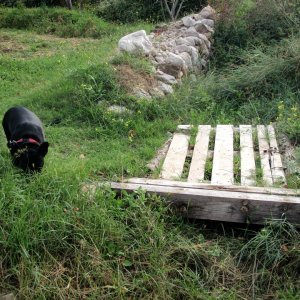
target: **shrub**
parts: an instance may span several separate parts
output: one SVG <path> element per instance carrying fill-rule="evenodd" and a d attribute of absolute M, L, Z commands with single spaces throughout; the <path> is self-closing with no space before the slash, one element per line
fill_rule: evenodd
<path fill-rule="evenodd" d="M 263 50 L 258 50 L 250 52 L 244 56 L 244 65 L 237 68 L 232 68 L 221 74 L 211 89 L 217 98 L 222 100 L 233 99 L 245 101 L 249 97 L 257 98 L 263 96 L 270 99 L 280 97 L 284 91 L 288 90 L 292 92 L 298 93 L 299 79 L 299 68 L 300 56 L 298 51 L 300 46 L 300 39 L 288 39 L 283 42 L 277 47 L 270 47 Z M 284 75 L 285 81 L 282 80 Z"/>
<path fill-rule="evenodd" d="M 220 17 L 217 23 L 214 38 L 214 49 L 213 64 L 217 67 L 224 67 L 233 64 L 241 65 L 246 61 L 243 59 L 244 51 L 263 44 L 270 45 L 293 34 L 299 33 L 300 15 L 300 6 L 299 1 L 294 0 L 290 1 L 268 0 L 264 1 L 252 0 L 243 0 L 231 1 L 222 2 L 223 6 L 218 5 L 219 1 L 214 3 L 220 13 Z"/>
<path fill-rule="evenodd" d="M 97 38 L 110 33 L 114 30 L 114 27 L 90 13 L 86 12 L 80 12 L 75 10 L 71 11 L 63 9 L 53 9 L 44 7 L 42 8 L 29 9 L 23 8 L 13 8 L 9 9 L 0 8 L 0 27 L 8 28 L 25 29 L 33 30 L 39 33 L 50 33 L 65 37 L 92 37 Z"/>
<path fill-rule="evenodd" d="M 292 103 L 285 103 L 281 100 L 278 105 L 278 111 L 277 124 L 281 131 L 285 132 L 293 142 L 298 143 L 299 143 L 300 139 L 300 124 L 299 120 L 300 116 L 300 107 L 299 103 L 292 101 Z"/>
<path fill-rule="evenodd" d="M 140 20 L 151 21 L 156 22 L 154 21 L 164 20 L 169 17 L 164 7 L 161 3 L 161 1 L 137 0 L 116 0 L 108 1 L 106 0 L 101 2 L 99 6 L 95 8 L 97 14 L 103 18 L 110 21 L 115 21 L 124 23 L 129 22 L 135 22 Z M 204 0 L 190 0 L 185 2 L 181 11 L 181 14 L 185 14 L 192 11 L 199 10 L 208 1 Z"/>
<path fill-rule="evenodd" d="M 64 1 L 58 0 L 2 0 L 3 5 L 10 7 L 14 7 L 22 5 L 26 7 L 37 7 L 45 5 L 50 6 L 55 6 L 60 5 L 65 2 Z"/>

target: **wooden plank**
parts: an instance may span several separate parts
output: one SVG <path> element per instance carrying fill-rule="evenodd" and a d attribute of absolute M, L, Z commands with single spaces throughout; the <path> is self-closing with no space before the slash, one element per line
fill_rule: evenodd
<path fill-rule="evenodd" d="M 239 126 L 240 132 L 240 144 L 241 166 L 241 185 L 249 186 L 253 186 L 256 184 L 255 175 L 256 175 L 255 162 L 253 142 L 252 131 L 252 126 L 250 125 L 241 125 Z"/>
<path fill-rule="evenodd" d="M 233 125 L 217 125 L 215 141 L 214 155 L 213 162 L 212 176 L 211 183 L 214 184 L 231 185 L 234 183 L 233 164 Z"/>
<path fill-rule="evenodd" d="M 119 183 L 111 182 L 111 188 L 121 193 L 123 191 L 132 192 L 138 189 L 142 189 L 149 193 L 153 193 L 166 198 L 169 202 L 180 208 L 180 211 L 185 211 L 184 215 L 191 218 L 211 220 L 233 222 L 242 223 L 249 222 L 253 224 L 264 224 L 267 219 L 274 218 L 278 219 L 284 215 L 289 222 L 299 224 L 300 218 L 300 197 L 295 197 L 260 194 L 254 194 L 242 192 L 221 191 L 215 190 L 208 190 L 184 188 L 177 188 L 166 186 L 156 186 L 128 183 Z"/>
<path fill-rule="evenodd" d="M 271 157 L 271 171 L 273 179 L 273 182 L 276 183 L 286 184 L 286 180 L 283 168 L 281 157 L 276 139 L 274 127 L 272 125 L 268 125 L 267 127 L 269 136 L 271 152 L 270 151 Z"/>
<path fill-rule="evenodd" d="M 259 145 L 259 150 L 261 162 L 261 165 L 263 173 L 263 178 L 264 182 L 268 185 L 272 185 L 273 183 L 272 175 L 270 165 L 270 159 L 269 150 L 270 152 L 269 144 L 268 142 L 266 129 L 264 125 L 258 125 L 257 128 L 258 141 Z"/>
<path fill-rule="evenodd" d="M 189 136 L 185 134 L 181 133 L 175 133 L 171 143 L 163 165 L 160 177 L 164 179 L 179 179 L 183 171 L 185 161 L 188 150 Z"/>
<path fill-rule="evenodd" d="M 228 186 L 218 185 L 212 185 L 208 183 L 196 183 L 190 182 L 176 181 L 160 179 L 136 178 L 130 178 L 125 182 L 131 183 L 147 185 L 155 185 L 168 186 L 176 188 L 178 187 L 183 188 L 203 189 L 210 190 L 228 191 L 237 192 L 243 192 L 261 194 L 281 195 L 288 196 L 300 196 L 300 190 L 292 189 L 281 188 L 267 187 L 243 186 L 232 185 Z"/>
<path fill-rule="evenodd" d="M 200 182 L 198 181 L 204 180 L 205 169 L 205 165 L 207 157 L 208 152 L 209 138 L 211 127 L 210 125 L 200 125 L 198 128 L 198 132 L 192 158 L 188 179 L 189 182 Z"/>
<path fill-rule="evenodd" d="M 178 125 L 177 127 L 177 131 L 182 131 L 186 132 L 190 131 L 193 127 L 193 125 Z"/>

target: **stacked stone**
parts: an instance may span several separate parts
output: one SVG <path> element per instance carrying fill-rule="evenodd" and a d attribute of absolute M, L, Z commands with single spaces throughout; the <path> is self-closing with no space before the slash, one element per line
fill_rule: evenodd
<path fill-rule="evenodd" d="M 181 82 L 181 78 L 189 73 L 194 73 L 199 74 L 205 67 L 209 57 L 211 49 L 211 41 L 214 30 L 214 24 L 216 17 L 216 13 L 212 7 L 207 6 L 197 14 L 187 16 L 176 22 L 172 23 L 168 26 L 167 25 L 158 27 L 148 36 L 144 30 L 133 33 L 122 38 L 119 42 L 119 50 L 134 53 L 142 53 L 147 55 L 155 68 L 155 78 L 157 82 L 156 86 L 149 91 L 138 92 L 144 94 L 145 98 L 151 98 L 151 96 L 162 96 L 173 92 L 173 86 Z"/>

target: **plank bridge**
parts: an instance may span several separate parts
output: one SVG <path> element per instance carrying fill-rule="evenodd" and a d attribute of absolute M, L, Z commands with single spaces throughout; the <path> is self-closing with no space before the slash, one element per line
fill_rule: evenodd
<path fill-rule="evenodd" d="M 262 224 L 268 219 L 279 219 L 285 216 L 289 222 L 300 224 L 300 191 L 286 188 L 286 179 L 281 157 L 275 134 L 274 127 L 261 125 L 254 127 L 250 125 L 241 125 L 235 129 L 233 125 L 217 125 L 216 129 L 208 125 L 201 125 L 196 128 L 190 125 L 179 125 L 171 141 L 160 171 L 159 179 L 139 178 L 132 178 L 124 182 L 110 182 L 111 187 L 118 192 L 132 192 L 140 188 L 149 193 L 154 193 L 163 197 L 178 209 L 184 216 L 192 218 L 243 223 Z"/>

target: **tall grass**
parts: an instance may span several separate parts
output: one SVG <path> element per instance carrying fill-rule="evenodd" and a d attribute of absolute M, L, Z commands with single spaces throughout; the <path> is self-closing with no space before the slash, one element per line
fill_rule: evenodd
<path fill-rule="evenodd" d="M 216 32 L 214 36 L 214 53 L 212 62 L 217 68 L 226 67 L 234 64 L 239 65 L 244 64 L 244 57 L 247 51 L 252 50 L 258 47 L 269 45 L 274 45 L 281 40 L 293 35 L 299 35 L 300 15 L 300 8 L 299 1 L 294 0 L 290 1 L 272 0 L 261 1 L 253 0 L 230 0 L 226 1 L 211 1 L 213 6 L 217 9 L 220 15 L 216 28 Z"/>

